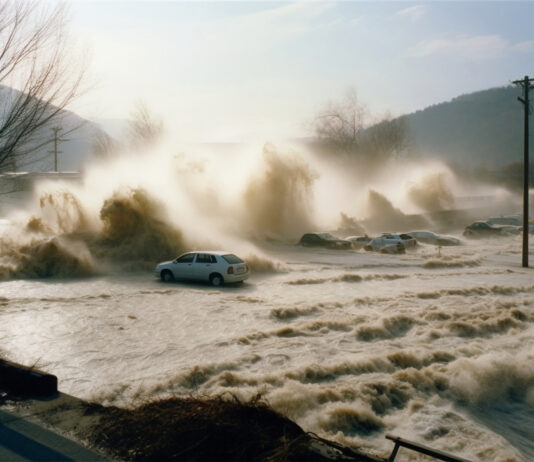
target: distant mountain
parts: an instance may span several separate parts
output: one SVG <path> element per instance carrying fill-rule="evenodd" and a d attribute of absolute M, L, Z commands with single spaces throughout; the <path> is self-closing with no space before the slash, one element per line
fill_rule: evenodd
<path fill-rule="evenodd" d="M 103 132 L 99 126 L 81 117 L 70 111 L 62 110 L 56 118 L 40 130 L 33 138 L 32 143 L 41 147 L 27 154 L 15 158 L 0 167 L 0 171 L 35 172 L 55 171 L 55 157 L 54 128 L 58 126 L 57 159 L 57 170 L 61 172 L 72 171 L 80 171 L 87 162 L 93 158 L 93 143 Z M 16 90 L 0 85 L 0 103 L 11 100 Z"/>
<path fill-rule="evenodd" d="M 486 169 L 500 169 L 505 166 L 522 161 L 523 155 L 523 106 L 516 98 L 522 94 L 520 88 L 513 86 L 506 86 L 459 96 L 450 101 L 435 105 L 405 116 L 415 147 L 422 156 L 437 157 L 456 164 L 475 168 L 482 167 Z M 531 146 L 530 157 L 533 151 Z"/>
<path fill-rule="evenodd" d="M 436 157 L 460 167 L 464 166 L 472 169 L 499 170 L 505 173 L 517 176 L 517 166 L 523 159 L 523 107 L 516 98 L 522 94 L 520 88 L 513 86 L 495 88 L 459 96 L 448 102 L 444 102 L 404 116 L 408 126 L 413 146 L 422 157 Z M 27 171 L 54 171 L 54 127 L 60 127 L 58 149 L 58 171 L 80 171 L 86 163 L 94 157 L 93 145 L 105 133 L 113 138 L 121 138 L 127 121 L 117 120 L 100 120 L 95 123 L 82 118 L 71 111 L 62 111 L 59 119 L 43 129 L 39 135 L 39 142 L 49 141 L 44 147 L 11 165 L 4 165 L 2 170 Z M 534 165 L 534 143 L 533 116 L 531 120 L 531 128 L 532 138 L 530 155 Z M 304 144 L 313 145 L 312 139 L 304 139 Z M 16 91 L 0 86 L 0 93 L 6 91 Z M 514 164 L 513 169 L 507 172 L 506 168 Z"/>

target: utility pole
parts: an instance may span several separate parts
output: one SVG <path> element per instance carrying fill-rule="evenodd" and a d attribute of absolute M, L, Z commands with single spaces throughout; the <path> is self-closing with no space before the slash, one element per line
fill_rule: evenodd
<path fill-rule="evenodd" d="M 67 141 L 63 139 L 60 139 L 59 135 L 58 134 L 61 129 L 61 127 L 54 127 L 50 129 L 54 132 L 54 139 L 53 137 L 54 146 L 54 150 L 52 151 L 48 151 L 49 153 L 53 153 L 54 155 L 54 171 L 58 173 L 58 153 L 62 153 L 62 151 L 58 151 L 58 142 L 61 141 Z"/>
<path fill-rule="evenodd" d="M 515 81 L 513 83 L 522 87 L 523 93 L 523 98 L 518 97 L 518 100 L 524 105 L 524 173 L 523 177 L 524 181 L 523 200 L 523 237 L 522 260 L 522 267 L 529 267 L 528 259 L 529 213 L 529 116 L 530 112 L 529 89 L 534 88 L 532 84 L 534 78 L 530 79 L 526 75 L 524 79 Z"/>

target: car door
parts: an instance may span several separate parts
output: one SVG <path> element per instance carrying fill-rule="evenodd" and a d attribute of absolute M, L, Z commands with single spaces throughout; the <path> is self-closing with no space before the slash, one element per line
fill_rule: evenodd
<path fill-rule="evenodd" d="M 204 253 L 198 253 L 195 261 L 193 265 L 193 273 L 196 280 L 209 281 L 210 274 L 214 271 L 214 267 L 216 260 L 214 256 L 210 254 Z"/>
<path fill-rule="evenodd" d="M 182 279 L 180 280 L 193 279 L 194 277 L 194 269 L 193 264 L 196 254 L 194 253 L 188 253 L 179 257 L 173 262 L 172 269 L 175 279 Z"/>

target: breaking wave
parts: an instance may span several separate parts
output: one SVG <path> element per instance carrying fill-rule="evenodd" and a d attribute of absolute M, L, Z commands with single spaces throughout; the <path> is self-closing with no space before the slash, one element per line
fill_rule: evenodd
<path fill-rule="evenodd" d="M 454 197 L 451 190 L 447 184 L 446 177 L 443 172 L 430 174 L 425 177 L 418 183 L 411 183 L 408 188 L 408 198 L 421 209 L 430 212 L 451 209 L 454 205 Z"/>
<path fill-rule="evenodd" d="M 0 274 L 6 277 L 40 278 L 47 277 L 72 277 L 89 276 L 103 272 L 105 267 L 114 266 L 130 269 L 141 269 L 152 268 L 155 262 L 177 255 L 186 247 L 181 232 L 166 220 L 163 205 L 152 197 L 143 189 L 131 189 L 127 188 L 116 192 L 103 203 L 99 216 L 100 222 L 95 224 L 91 222 L 81 204 L 72 193 L 59 192 L 58 194 L 47 193 L 40 199 L 41 216 L 32 216 L 28 220 L 25 228 L 31 231 L 28 235 L 8 238 L 4 237 L 2 242 Z"/>
<path fill-rule="evenodd" d="M 302 308 L 297 308 L 293 307 L 291 308 L 276 308 L 271 311 L 271 317 L 283 321 L 291 320 L 303 316 L 307 316 L 315 314 L 319 312 L 318 307 Z"/>
<path fill-rule="evenodd" d="M 327 415 L 320 419 L 322 428 L 330 432 L 335 432 L 340 431 L 349 436 L 360 435 L 368 435 L 381 430 L 387 425 L 369 409 L 364 406 L 359 407 L 344 405 L 338 405 L 333 409 L 328 411 Z"/>
<path fill-rule="evenodd" d="M 513 357 L 501 354 L 486 354 L 475 359 L 463 358 L 452 363 L 449 368 L 450 377 L 450 391 L 457 401 L 474 406 L 483 404 L 488 405 L 500 400 L 507 400 L 514 399 L 534 407 L 534 356 L 530 354 Z"/>
<path fill-rule="evenodd" d="M 103 224 L 103 228 L 93 246 L 94 253 L 102 258 L 108 258 L 113 261 L 127 262 L 138 267 L 152 267 L 155 261 L 159 261 L 177 255 L 186 249 L 184 239 L 180 230 L 170 224 L 165 215 L 165 210 L 163 204 L 153 198 L 143 189 L 126 189 L 115 193 L 105 201 L 100 211 L 100 218 Z"/>
<path fill-rule="evenodd" d="M 250 254 L 245 257 L 245 260 L 250 269 L 256 273 L 276 273 L 283 272 L 287 271 L 287 270 L 284 264 L 278 261 L 265 257 L 259 256 L 255 254 Z"/>
<path fill-rule="evenodd" d="M 358 340 L 367 342 L 394 338 L 406 335 L 412 327 L 419 323 L 419 322 L 408 316 L 399 315 L 383 319 L 377 324 L 365 325 L 358 328 L 356 334 Z"/>
<path fill-rule="evenodd" d="M 423 264 L 423 268 L 428 269 L 458 268 L 471 267 L 477 267 L 481 265 L 480 260 L 451 259 L 450 260 L 444 259 L 438 260 L 431 260 L 427 261 Z"/>
<path fill-rule="evenodd" d="M 266 144 L 263 149 L 263 167 L 261 173 L 250 181 L 244 193 L 245 214 L 243 222 L 253 236 L 261 237 L 294 238 L 313 227 L 312 211 L 313 185 L 317 175 L 301 157 L 296 154 L 282 155 L 270 144 Z"/>
<path fill-rule="evenodd" d="M 45 278 L 57 276 L 62 277 L 69 277 L 90 276 L 98 274 L 99 270 L 86 246 L 82 243 L 63 237 L 32 240 L 29 244 L 17 245 L 3 241 L 1 254 L 2 260 L 0 267 L 0 277 L 7 278 Z"/>
<path fill-rule="evenodd" d="M 377 274 L 363 275 L 351 273 L 347 273 L 340 275 L 327 278 L 303 278 L 291 281 L 287 281 L 286 284 L 291 285 L 308 285 L 321 284 L 329 282 L 335 282 L 358 283 L 363 281 L 382 280 L 392 280 L 406 278 L 409 276 L 396 274 Z"/>

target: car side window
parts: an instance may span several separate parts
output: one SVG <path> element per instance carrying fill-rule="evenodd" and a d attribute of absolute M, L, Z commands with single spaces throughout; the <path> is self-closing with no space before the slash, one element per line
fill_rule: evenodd
<path fill-rule="evenodd" d="M 183 255 L 176 260 L 178 264 L 179 263 L 192 263 L 194 259 L 195 255 L 194 253 L 191 253 Z"/>
<path fill-rule="evenodd" d="M 214 263 L 214 260 L 212 255 L 206 254 L 198 254 L 196 262 L 199 263 Z"/>

